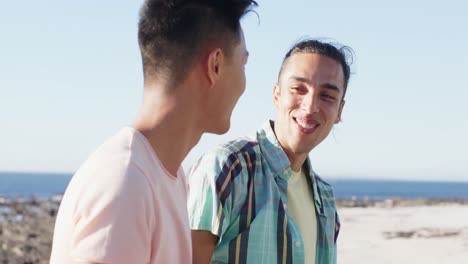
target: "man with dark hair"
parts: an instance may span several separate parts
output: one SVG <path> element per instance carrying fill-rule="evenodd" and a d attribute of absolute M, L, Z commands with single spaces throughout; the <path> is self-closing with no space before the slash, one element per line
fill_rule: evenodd
<path fill-rule="evenodd" d="M 290 49 L 283 61 L 277 83 L 273 90 L 273 102 L 277 109 L 275 120 L 266 122 L 253 136 L 240 138 L 220 146 L 214 151 L 204 155 L 191 171 L 189 177 L 189 220 L 192 231 L 193 258 L 196 263 L 297 263 L 336 263 L 336 241 L 340 226 L 332 188 L 313 171 L 308 156 L 310 152 L 325 139 L 335 124 L 339 123 L 345 102 L 344 97 L 348 85 L 352 52 L 350 48 L 317 40 L 310 39 L 299 42 Z"/>
<path fill-rule="evenodd" d="M 245 88 L 244 66 L 248 55 L 239 19 L 257 3 L 251 0 L 166 0 L 147 0 L 141 9 L 138 36 L 144 69 L 144 92 L 141 110 L 132 125 L 124 128 L 100 146 L 77 171 L 68 186 L 59 209 L 54 234 L 51 263 L 181 263 L 186 264 L 192 261 L 190 232 L 186 207 L 187 198 L 185 178 L 180 164 L 204 132 L 223 134 L 230 128 L 230 117 L 234 106 Z"/>

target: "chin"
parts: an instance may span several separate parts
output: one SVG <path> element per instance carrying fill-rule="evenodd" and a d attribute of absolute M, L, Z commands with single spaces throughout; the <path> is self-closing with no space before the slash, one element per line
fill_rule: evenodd
<path fill-rule="evenodd" d="M 220 135 L 224 134 L 228 132 L 230 128 L 230 122 L 229 120 L 224 122 L 220 124 L 219 124 L 208 131 L 207 132 Z"/>

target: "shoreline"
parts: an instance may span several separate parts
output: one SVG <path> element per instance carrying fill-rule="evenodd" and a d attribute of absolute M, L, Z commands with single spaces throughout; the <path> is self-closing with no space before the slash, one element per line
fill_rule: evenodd
<path fill-rule="evenodd" d="M 396 198 L 378 199 L 337 199 L 336 202 L 338 208 L 361 207 L 361 208 L 374 207 L 386 208 L 393 207 L 423 206 L 427 206 L 448 205 L 453 204 L 464 205 L 468 205 L 468 199 L 454 198 L 447 199 L 439 198 L 417 198 L 411 199 L 394 197 Z"/>
<path fill-rule="evenodd" d="M 338 263 L 461 263 L 459 259 L 468 259 L 468 200 L 462 199 L 409 199 L 394 198 L 382 200 L 337 199 L 337 204 L 342 226 L 338 241 Z M 57 212 L 62 196 L 58 195 L 47 198 L 37 197 L 0 197 L 0 263 L 19 263 L 44 264 L 49 262 L 53 229 Z M 403 258 L 397 260 L 392 259 L 394 250 L 402 251 L 397 255 Z M 449 257 L 442 253 L 447 246 Z M 421 254 L 426 257 L 429 261 L 421 261 Z"/>
<path fill-rule="evenodd" d="M 365 264 L 377 263 L 386 264 L 420 263 L 429 264 L 437 264 L 441 263 L 460 264 L 467 263 L 468 255 L 468 203 L 464 202 L 450 203 L 446 201 L 430 201 L 421 206 L 419 202 L 411 201 L 402 201 L 395 206 L 357 207 L 342 207 L 338 209 L 341 223 L 341 229 L 338 240 L 338 264 L 356 263 Z"/>

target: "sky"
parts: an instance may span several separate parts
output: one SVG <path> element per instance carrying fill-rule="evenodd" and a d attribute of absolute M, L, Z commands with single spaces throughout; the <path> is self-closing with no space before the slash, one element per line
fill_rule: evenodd
<path fill-rule="evenodd" d="M 305 37 L 317 37 L 342 43 L 353 48 L 355 55 L 343 116 L 343 122 L 335 126 L 329 137 L 310 153 L 313 169 L 324 178 L 353 178 L 468 181 L 468 29 L 468 2 L 464 0 L 405 0 L 383 1 L 359 0 L 351 1 L 269 0 L 258 2 L 257 15 L 252 13 L 243 18 L 242 23 L 250 56 L 246 68 L 247 88 L 233 112 L 230 131 L 224 135 L 205 135 L 182 163 L 186 170 L 205 152 L 225 141 L 254 132 L 265 120 L 274 118 L 275 110 L 272 101 L 272 91 L 283 56 L 294 42 Z M 131 124 L 139 109 L 142 97 L 143 77 L 137 39 L 138 12 L 142 1 L 89 1 L 26 1 L 5 1 L 0 10 L 0 171 L 51 172 L 73 173 L 93 150 L 122 127 Z"/>

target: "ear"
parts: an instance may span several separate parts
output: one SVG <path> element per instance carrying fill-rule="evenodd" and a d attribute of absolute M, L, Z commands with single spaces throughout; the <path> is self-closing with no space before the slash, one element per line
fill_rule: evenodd
<path fill-rule="evenodd" d="M 334 123 L 335 124 L 339 124 L 337 123 L 341 122 L 341 116 L 343 108 L 345 104 L 345 100 L 343 99 L 340 104 L 339 109 L 339 111 L 336 119 Z"/>
<path fill-rule="evenodd" d="M 215 48 L 210 51 L 205 62 L 206 68 L 206 70 L 205 70 L 210 86 L 214 86 L 214 85 L 219 78 L 221 70 L 221 67 L 223 63 L 224 59 L 224 55 L 221 49 L 219 48 Z"/>
<path fill-rule="evenodd" d="M 273 101 L 275 106 L 278 107 L 280 94 L 281 93 L 280 88 L 278 84 L 275 84 L 273 87 Z"/>

